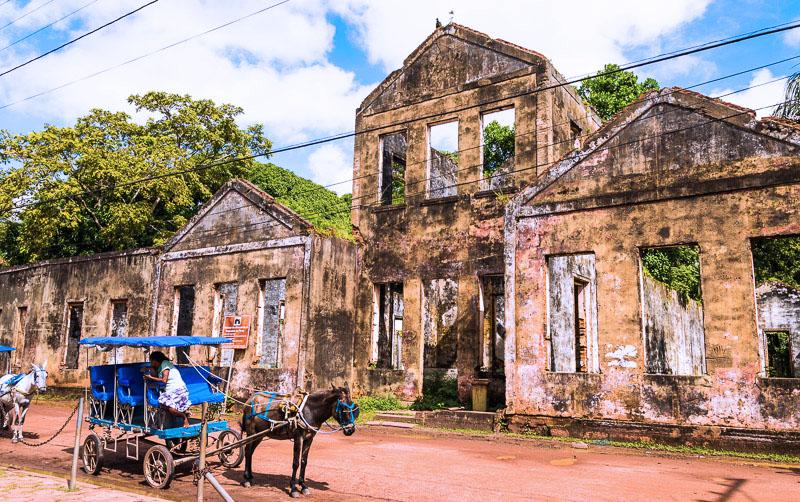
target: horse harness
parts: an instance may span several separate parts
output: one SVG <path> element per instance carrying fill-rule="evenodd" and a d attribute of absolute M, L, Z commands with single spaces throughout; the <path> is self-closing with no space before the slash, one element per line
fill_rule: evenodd
<path fill-rule="evenodd" d="M 26 373 L 22 373 L 14 375 L 9 381 L 4 384 L 8 390 L 1 394 L 0 393 L 0 398 L 18 391 L 16 391 L 16 386 L 26 375 L 30 373 L 30 372 Z M 19 393 L 24 395 L 22 392 Z"/>
<path fill-rule="evenodd" d="M 268 423 L 272 432 L 274 429 L 288 425 L 293 429 L 299 426 L 308 425 L 302 415 L 302 410 L 306 403 L 308 397 L 308 393 L 303 393 L 303 399 L 299 406 L 289 399 L 292 395 L 265 391 L 257 391 L 254 396 L 265 396 L 269 398 L 266 404 L 253 402 L 247 419 L 258 418 Z M 283 420 L 277 420 L 269 417 L 268 414 L 271 410 L 272 404 L 275 400 L 279 400 L 279 409 L 283 415 Z M 256 408 L 264 406 L 263 412 L 256 412 Z"/>

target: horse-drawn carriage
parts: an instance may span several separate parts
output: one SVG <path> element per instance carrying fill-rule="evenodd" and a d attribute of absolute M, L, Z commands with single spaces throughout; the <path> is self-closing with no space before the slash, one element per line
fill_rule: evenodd
<path fill-rule="evenodd" d="M 10 427 L 13 428 L 12 443 L 24 441 L 22 429 L 32 397 L 39 392 L 45 392 L 47 385 L 47 381 L 46 362 L 41 365 L 32 364 L 29 371 L 17 374 L 9 373 L 0 376 L 0 430 L 4 430 Z M 17 349 L 0 345 L 0 354 L 7 354 Z"/>
<path fill-rule="evenodd" d="M 122 447 L 127 458 L 138 462 L 142 457 L 145 480 L 153 488 L 167 488 L 177 466 L 196 461 L 199 456 L 199 441 L 203 419 L 207 421 L 208 446 L 226 467 L 237 467 L 243 459 L 240 433 L 228 427 L 228 422 L 220 419 L 220 412 L 226 396 L 217 386 L 221 380 L 213 374 L 207 366 L 176 366 L 188 390 L 191 405 L 202 405 L 206 412 L 206 417 L 192 418 L 188 426 L 175 422 L 173 417 L 159 404 L 159 396 L 164 388 L 163 384 L 148 381 L 144 375 L 149 367 L 147 362 L 120 363 L 116 361 L 116 349 L 123 347 L 135 347 L 149 352 L 154 347 L 184 350 L 193 345 L 211 346 L 229 342 L 227 338 L 215 337 L 158 336 L 154 337 L 97 337 L 84 339 L 79 343 L 102 350 L 115 350 L 112 364 L 89 366 L 90 386 L 87 392 L 89 433 L 83 442 L 82 455 L 83 467 L 88 474 L 100 474 L 106 452 L 117 453 Z M 141 443 L 149 447 L 141 458 Z"/>

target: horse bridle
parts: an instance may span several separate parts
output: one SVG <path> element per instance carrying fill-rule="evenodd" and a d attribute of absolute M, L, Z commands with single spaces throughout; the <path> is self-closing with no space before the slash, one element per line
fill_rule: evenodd
<path fill-rule="evenodd" d="M 24 375 L 33 374 L 34 379 L 34 383 L 30 391 L 26 393 L 18 390 L 16 387 L 18 382 L 9 387 L 11 387 L 4 395 L 11 393 L 18 393 L 26 397 L 27 397 L 40 391 L 39 387 L 36 382 L 37 376 L 39 372 L 46 372 L 42 367 L 34 366 Z M 45 387 L 46 385 L 46 375 L 45 377 Z"/>
<path fill-rule="evenodd" d="M 340 398 L 337 402 L 335 410 L 336 420 L 344 430 L 355 426 L 356 417 L 356 413 L 358 410 L 358 405 L 352 402 L 348 404 Z M 345 420 L 344 417 L 345 413 L 349 414 L 349 420 Z"/>

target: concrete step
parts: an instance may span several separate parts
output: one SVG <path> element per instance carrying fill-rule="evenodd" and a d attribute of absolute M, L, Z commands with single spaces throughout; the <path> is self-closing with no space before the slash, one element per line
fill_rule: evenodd
<path fill-rule="evenodd" d="M 389 427 L 393 428 L 410 429 L 414 428 L 416 425 L 413 423 L 392 421 L 376 420 L 366 422 L 366 425 L 370 426 Z"/>
<path fill-rule="evenodd" d="M 375 415 L 375 420 L 397 422 L 414 423 L 418 423 L 417 419 L 416 414 L 404 414 L 393 412 L 380 412 Z"/>

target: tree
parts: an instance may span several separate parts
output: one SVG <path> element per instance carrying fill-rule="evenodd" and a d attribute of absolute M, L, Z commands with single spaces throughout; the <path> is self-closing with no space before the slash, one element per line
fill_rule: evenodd
<path fill-rule="evenodd" d="M 777 116 L 792 120 L 796 122 L 800 122 L 800 73 L 795 73 L 790 76 L 787 81 L 784 96 L 784 102 L 777 106 L 774 113 Z"/>
<path fill-rule="evenodd" d="M 0 223 L 0 255 L 13 264 L 51 258 L 162 244 L 227 180 L 245 175 L 257 163 L 251 159 L 223 163 L 219 161 L 268 153 L 272 145 L 259 124 L 241 129 L 235 120 L 244 111 L 236 106 L 161 92 L 130 96 L 128 102 L 148 120 L 139 124 L 127 113 L 94 109 L 68 127 L 47 126 L 41 131 L 18 135 L 5 131 L 0 134 Z M 142 178 L 148 178 L 147 182 L 135 182 Z"/>
<path fill-rule="evenodd" d="M 638 77 L 632 71 L 619 71 L 620 67 L 615 64 L 607 64 L 596 76 L 583 81 L 578 91 L 579 95 L 594 108 L 602 120 L 606 121 L 634 101 L 642 94 L 649 91 L 660 89 L 657 81 L 651 78 L 647 78 L 643 82 L 639 82 Z"/>
<path fill-rule="evenodd" d="M 800 290 L 800 236 L 788 236 L 786 237 L 760 238 L 751 240 L 751 246 L 753 257 L 755 279 L 757 286 L 769 281 L 778 281 Z"/>
<path fill-rule="evenodd" d="M 699 250 L 696 246 L 682 245 L 671 247 L 643 249 L 641 257 L 644 270 L 647 274 L 685 297 L 702 302 L 700 280 L 700 263 Z"/>
<path fill-rule="evenodd" d="M 513 126 L 505 126 L 496 121 L 492 121 L 484 127 L 483 134 L 483 173 L 485 178 L 489 178 L 504 167 L 506 163 L 513 159 L 515 154 L 515 130 Z"/>

